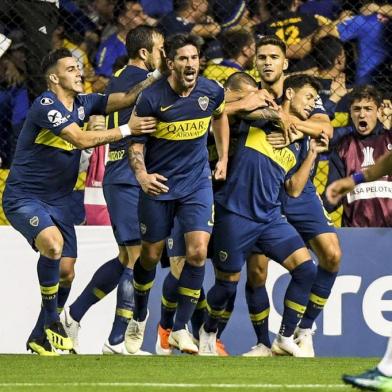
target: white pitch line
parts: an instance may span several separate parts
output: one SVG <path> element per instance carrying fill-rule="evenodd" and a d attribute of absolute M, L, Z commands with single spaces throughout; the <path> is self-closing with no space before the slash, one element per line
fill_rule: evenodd
<path fill-rule="evenodd" d="M 110 382 L 97 382 L 88 383 L 90 382 L 72 383 L 64 383 L 0 383 L 0 387 L 6 387 L 10 388 L 17 387 L 91 387 L 136 387 L 169 388 L 216 388 L 229 389 L 233 388 L 240 389 L 247 389 L 251 388 L 256 389 L 298 389 L 311 388 L 315 389 L 320 388 L 343 388 L 348 387 L 342 384 L 223 384 L 181 383 L 153 383 L 131 382 L 118 382 L 114 383 Z"/>

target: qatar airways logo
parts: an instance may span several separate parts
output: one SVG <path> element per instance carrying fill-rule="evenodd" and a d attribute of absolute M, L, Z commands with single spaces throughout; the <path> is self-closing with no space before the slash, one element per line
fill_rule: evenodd
<path fill-rule="evenodd" d="M 361 165 L 361 167 L 367 167 L 375 164 L 373 156 L 374 150 L 374 148 L 368 146 L 362 149 L 362 150 L 364 157 L 364 159 Z"/>

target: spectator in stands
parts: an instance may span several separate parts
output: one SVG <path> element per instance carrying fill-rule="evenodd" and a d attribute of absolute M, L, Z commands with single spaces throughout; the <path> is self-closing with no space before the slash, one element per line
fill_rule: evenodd
<path fill-rule="evenodd" d="M 116 33 L 117 31 L 116 23 L 113 16 L 117 0 L 94 0 L 91 5 L 91 11 L 89 15 L 90 17 L 97 26 L 100 34 L 101 41 L 106 41 L 111 35 Z"/>
<path fill-rule="evenodd" d="M 329 19 L 333 20 L 337 18 L 341 10 L 342 6 L 341 2 L 338 0 L 309 0 L 301 4 L 299 9 L 301 13 L 304 13 L 312 15 L 322 15 Z"/>
<path fill-rule="evenodd" d="M 59 25 L 56 29 L 52 36 L 52 43 L 53 49 L 58 49 L 63 48 L 68 49 L 77 60 L 79 66 L 83 76 L 84 92 L 89 93 L 93 92 L 92 84 L 96 79 L 94 69 L 85 50 L 83 48 L 82 44 L 83 40 L 83 36 L 76 32 L 69 29 L 62 25 Z"/>
<path fill-rule="evenodd" d="M 350 96 L 350 112 L 352 124 L 346 131 L 348 135 L 344 136 L 336 146 L 330 158 L 328 181 L 327 186 L 336 180 L 346 177 L 363 170 L 372 165 L 382 156 L 392 149 L 392 134 L 383 128 L 377 117 L 382 102 L 380 93 L 372 86 L 366 85 L 354 88 Z M 392 174 L 375 182 L 364 184 L 359 184 L 342 200 L 343 210 L 342 225 L 352 227 L 392 227 Z M 328 202 L 324 194 L 324 205 L 329 213 L 337 207 Z"/>
<path fill-rule="evenodd" d="M 158 19 L 169 13 L 173 11 L 173 0 L 161 0 L 157 1 L 145 0 L 140 0 L 140 2 L 142 6 L 145 13 L 154 18 Z"/>
<path fill-rule="evenodd" d="M 0 59 L 7 50 L 11 44 L 11 40 L 3 34 L 0 33 Z"/>
<path fill-rule="evenodd" d="M 51 0 L 42 1 L 40 0 L 32 0 L 28 1 L 22 0 L 2 0 L 0 3 L 0 21 L 3 22 L 8 30 L 15 28 L 15 23 L 23 30 L 28 61 L 27 63 L 26 82 L 30 97 L 34 98 L 46 89 L 46 83 L 41 73 L 40 63 L 42 59 L 51 49 L 51 36 L 57 25 L 58 19 L 58 2 Z"/>
<path fill-rule="evenodd" d="M 349 109 L 347 99 L 348 88 L 346 84 L 346 75 L 345 71 L 346 63 L 346 55 L 342 44 L 339 39 L 331 36 L 327 36 L 316 43 L 311 54 L 316 64 L 317 65 L 306 71 L 318 79 L 322 86 L 320 93 L 324 106 L 331 120 L 334 127 L 344 127 L 348 125 L 349 119 Z"/>
<path fill-rule="evenodd" d="M 386 38 L 388 18 L 381 14 L 365 12 L 367 8 L 365 7 L 361 9 L 365 14 L 352 15 L 346 13 L 332 24 L 322 26 L 314 37 L 315 42 L 327 35 L 331 35 L 339 38 L 342 42 L 355 41 L 357 51 L 356 70 L 355 83 L 358 84 L 372 83 L 372 78 L 383 63 L 388 57 L 388 50 L 385 37 Z"/>
<path fill-rule="evenodd" d="M 267 3 L 271 16 L 269 20 L 260 24 L 255 27 L 255 32 L 257 36 L 272 35 L 276 35 L 287 44 L 287 56 L 290 60 L 289 69 L 291 72 L 305 69 L 309 67 L 310 60 L 307 56 L 311 52 L 312 46 L 312 39 L 320 26 L 331 24 L 330 20 L 320 15 L 314 15 L 304 14 L 299 11 L 301 1 L 297 0 L 269 0 Z"/>
<path fill-rule="evenodd" d="M 160 19 L 157 26 L 160 31 L 167 37 L 177 33 L 191 33 L 203 38 L 213 38 L 220 32 L 221 28 L 208 14 L 208 0 L 174 0 L 173 5 L 173 11 L 169 13 Z"/>
<path fill-rule="evenodd" d="M 240 26 L 245 29 L 252 31 L 254 24 L 253 20 L 250 18 L 250 14 L 245 1 L 243 0 L 215 0 L 212 7 L 215 20 L 220 24 L 223 30 L 231 29 L 231 28 Z"/>
<path fill-rule="evenodd" d="M 26 84 L 26 64 L 24 50 L 24 43 L 14 38 L 10 47 L 5 55 L 0 60 L 0 155 L 0 167 L 9 168 L 12 162 L 18 136 L 23 125 L 29 106 L 29 102 Z"/>
<path fill-rule="evenodd" d="M 255 40 L 252 34 L 243 29 L 235 29 L 231 30 L 227 30 L 220 35 L 219 40 L 223 55 L 223 60 L 218 64 L 212 63 L 208 65 L 203 74 L 207 78 L 216 80 L 223 84 L 224 84 L 230 75 L 239 71 L 251 70 L 254 66 L 255 54 Z"/>
<path fill-rule="evenodd" d="M 154 24 L 156 20 L 149 19 L 138 2 L 134 0 L 122 0 L 117 3 L 114 12 L 114 16 L 117 23 L 118 29 L 117 33 L 113 34 L 105 41 L 100 46 L 96 58 L 96 73 L 99 77 L 93 87 L 94 91 L 103 91 L 107 84 L 109 79 L 112 75 L 114 63 L 118 57 L 123 56 L 127 54 L 125 43 L 125 39 L 128 32 L 140 25 L 147 24 Z"/>

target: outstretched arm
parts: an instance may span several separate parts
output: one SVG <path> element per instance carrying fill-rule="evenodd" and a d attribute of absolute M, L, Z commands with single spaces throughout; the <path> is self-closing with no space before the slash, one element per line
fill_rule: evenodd
<path fill-rule="evenodd" d="M 157 70 L 156 70 L 150 74 L 151 75 L 133 87 L 126 93 L 121 92 L 113 93 L 109 95 L 107 104 L 106 109 L 106 113 L 110 113 L 116 111 L 129 107 L 135 103 L 138 96 L 142 91 L 151 85 L 157 80 L 161 77 L 161 73 Z"/>
<path fill-rule="evenodd" d="M 392 172 L 392 152 L 388 152 L 377 161 L 375 165 L 368 167 L 366 170 L 354 173 L 352 176 L 346 177 L 336 181 L 329 185 L 326 191 L 326 196 L 328 200 L 331 204 L 337 204 L 342 197 L 353 190 L 355 186 L 361 183 L 374 181 Z"/>

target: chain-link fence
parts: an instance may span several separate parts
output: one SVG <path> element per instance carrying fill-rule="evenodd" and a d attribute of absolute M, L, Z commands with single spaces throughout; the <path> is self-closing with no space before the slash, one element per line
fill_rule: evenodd
<path fill-rule="evenodd" d="M 303 72 L 316 76 L 322 83 L 322 99 L 329 104 L 326 108 L 335 128 L 346 126 L 349 122 L 349 109 L 347 105 L 347 95 L 354 85 L 372 83 L 388 100 L 391 89 L 391 68 L 390 57 L 392 5 L 387 1 L 366 2 L 355 0 L 310 0 L 306 1 L 288 0 L 152 0 L 129 1 L 112 0 L 1 0 L 0 6 L 0 199 L 16 145 L 16 141 L 32 100 L 45 88 L 39 65 L 44 55 L 51 49 L 63 47 L 68 48 L 78 60 L 83 71 L 85 92 L 103 91 L 112 73 L 126 62 L 125 38 L 128 31 L 141 24 L 157 25 L 165 36 L 178 32 L 192 32 L 200 37 L 202 44 L 202 73 L 207 77 L 224 82 L 230 74 L 239 70 L 247 70 L 255 79 L 260 80 L 255 61 L 254 40 L 263 35 L 276 35 L 284 41 L 288 48 L 289 67 L 286 73 Z M 314 181 L 320 194 L 324 190 L 328 175 L 328 154 L 319 163 Z M 76 190 L 82 190 L 85 175 L 80 175 Z M 82 196 L 75 198 L 76 206 L 82 208 Z M 340 212 L 333 216 L 335 224 L 340 225 Z M 7 223 L 0 207 L 0 225 Z M 382 119 L 389 128 L 387 112 Z"/>

